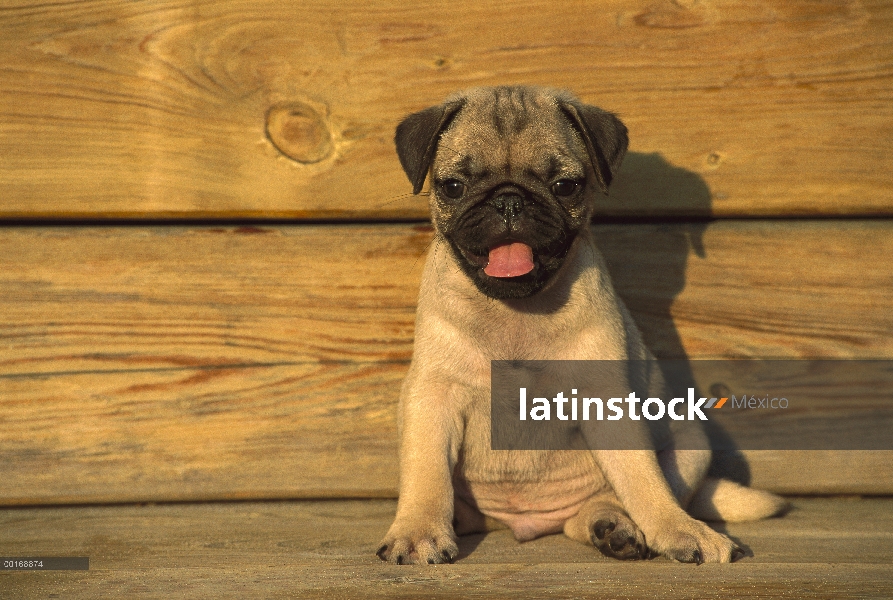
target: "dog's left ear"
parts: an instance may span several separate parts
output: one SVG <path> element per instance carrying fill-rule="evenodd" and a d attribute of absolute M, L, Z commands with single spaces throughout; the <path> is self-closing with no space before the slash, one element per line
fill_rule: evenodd
<path fill-rule="evenodd" d="M 577 102 L 561 100 L 558 104 L 582 136 L 594 170 L 603 192 L 607 195 L 609 186 L 620 165 L 628 147 L 628 136 L 626 126 L 613 114 L 596 107 Z"/>
<path fill-rule="evenodd" d="M 397 126 L 395 140 L 398 157 L 403 168 L 413 186 L 413 194 L 418 194 L 421 190 L 437 149 L 437 143 L 440 135 L 464 104 L 463 99 L 428 108 L 408 116 Z"/>

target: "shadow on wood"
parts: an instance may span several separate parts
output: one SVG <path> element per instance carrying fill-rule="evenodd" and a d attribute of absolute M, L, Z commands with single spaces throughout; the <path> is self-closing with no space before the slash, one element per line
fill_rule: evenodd
<path fill-rule="evenodd" d="M 636 252 L 629 252 L 629 245 L 607 243 L 604 237 L 595 235 L 596 243 L 605 258 L 611 277 L 619 291 L 642 290 L 643 294 L 620 293 L 641 330 L 646 344 L 659 359 L 689 359 L 670 308 L 685 288 L 687 268 L 691 257 L 706 258 L 703 239 L 712 211 L 712 194 L 706 182 L 700 175 L 671 164 L 659 153 L 642 153 L 630 152 L 610 193 L 611 200 L 641 204 L 649 214 L 686 214 L 696 219 L 672 226 L 656 227 L 650 230 L 649 247 Z M 715 456 L 716 475 L 726 475 L 746 485 L 750 482 L 750 470 L 745 458 L 737 450 L 724 450 Z M 668 385 L 672 390 L 694 388 L 698 394 L 702 393 L 689 366 L 665 373 Z M 718 424 L 707 422 L 707 430 L 712 439 L 722 441 L 723 448 L 736 448 L 735 444 Z"/>

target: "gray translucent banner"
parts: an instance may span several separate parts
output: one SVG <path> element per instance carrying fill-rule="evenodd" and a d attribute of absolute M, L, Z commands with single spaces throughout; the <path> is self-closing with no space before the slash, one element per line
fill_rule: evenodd
<path fill-rule="evenodd" d="M 672 443 L 679 449 L 703 447 L 706 438 L 698 432 L 705 431 L 714 450 L 893 450 L 893 360 L 726 360 L 586 361 L 493 361 L 491 375 L 491 443 L 493 450 L 633 449 L 662 448 Z"/>
<path fill-rule="evenodd" d="M 27 570 L 35 571 L 64 570 L 89 570 L 89 557 L 2 557 L 0 560 L 0 571 Z"/>

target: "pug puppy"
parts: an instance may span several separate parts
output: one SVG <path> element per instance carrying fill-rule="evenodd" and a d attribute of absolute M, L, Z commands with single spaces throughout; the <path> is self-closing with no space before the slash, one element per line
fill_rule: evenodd
<path fill-rule="evenodd" d="M 491 360 L 652 360 L 636 326 L 611 284 L 604 262 L 595 246 L 589 224 L 598 195 L 606 194 L 628 147 L 627 129 L 615 115 L 584 103 L 565 91 L 528 87 L 475 88 L 448 97 L 444 103 L 407 116 L 396 129 L 396 153 L 417 195 L 430 172 L 430 209 L 436 233 L 422 275 L 412 362 L 401 390 L 398 419 L 400 470 L 397 516 L 376 553 L 381 559 L 399 564 L 452 562 L 458 554 L 457 535 L 508 526 L 520 541 L 559 532 L 619 559 L 636 559 L 658 554 L 684 562 L 729 562 L 743 553 L 734 542 L 695 518 L 731 521 L 758 519 L 780 513 L 786 504 L 777 496 L 706 476 L 711 456 L 705 433 L 694 421 L 675 422 L 670 435 L 655 440 L 644 421 L 630 421 L 624 434 L 640 441 L 642 450 L 599 449 L 599 424 L 588 422 L 580 426 L 591 450 L 491 450 L 490 438 Z M 660 375 L 654 374 L 648 386 L 661 389 Z"/>

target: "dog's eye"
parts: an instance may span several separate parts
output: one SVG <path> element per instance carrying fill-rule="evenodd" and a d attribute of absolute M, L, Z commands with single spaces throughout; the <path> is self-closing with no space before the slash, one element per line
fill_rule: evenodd
<path fill-rule="evenodd" d="M 441 185 L 443 192 L 448 198 L 456 199 L 462 196 L 465 190 L 465 185 L 460 181 L 454 179 L 450 179 L 443 182 Z"/>
<path fill-rule="evenodd" d="M 577 191 L 579 184 L 575 181 L 568 179 L 563 179 L 554 183 L 551 188 L 552 192 L 557 196 L 569 196 Z"/>

